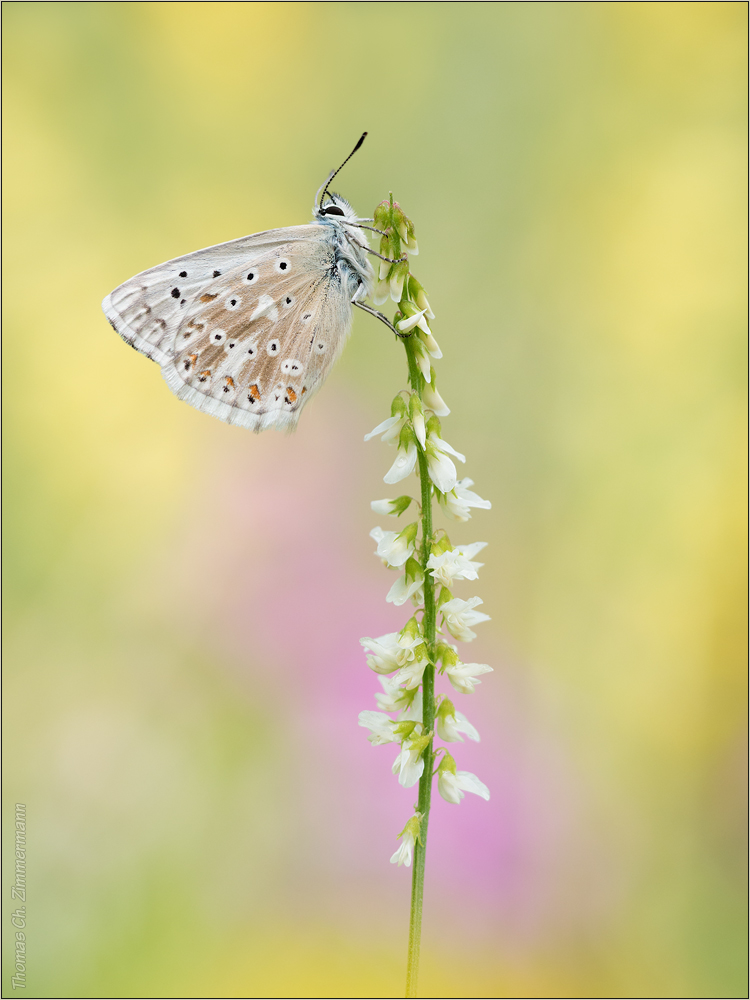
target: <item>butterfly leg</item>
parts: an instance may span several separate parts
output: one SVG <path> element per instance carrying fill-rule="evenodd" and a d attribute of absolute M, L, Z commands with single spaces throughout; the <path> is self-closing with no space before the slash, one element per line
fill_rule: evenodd
<path fill-rule="evenodd" d="M 351 301 L 353 305 L 367 312 L 377 318 L 382 322 L 397 336 L 402 339 L 408 339 L 411 335 L 411 333 L 400 333 L 387 318 L 380 312 L 358 301 L 354 297 Z"/>
<path fill-rule="evenodd" d="M 405 261 L 409 258 L 405 255 L 398 259 L 394 259 L 386 257 L 375 251 L 353 238 L 352 234 L 346 234 L 349 241 L 360 248 L 384 261 L 391 263 L 400 263 Z"/>

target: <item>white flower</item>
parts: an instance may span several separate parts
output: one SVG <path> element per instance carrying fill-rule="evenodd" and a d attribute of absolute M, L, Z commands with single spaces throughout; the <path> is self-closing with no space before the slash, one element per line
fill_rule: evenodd
<path fill-rule="evenodd" d="M 478 675 L 484 674 L 488 672 L 493 672 L 493 668 L 485 664 L 478 664 L 474 663 L 466 664 L 459 662 L 445 668 L 444 672 L 448 677 L 453 687 L 461 693 L 470 694 L 474 692 L 475 686 L 481 683 L 478 679 Z"/>
<path fill-rule="evenodd" d="M 469 545 L 462 545 L 436 555 L 431 553 L 426 567 L 433 570 L 433 576 L 434 580 L 449 588 L 454 580 L 470 580 L 477 579 L 478 575 L 477 570 L 485 564 L 471 561 L 474 555 L 486 546 L 486 542 L 479 542 Z"/>
<path fill-rule="evenodd" d="M 426 311 L 426 308 L 420 311 L 416 311 L 412 314 L 407 316 L 397 323 L 397 328 L 400 332 L 405 333 L 409 331 L 418 325 L 422 329 L 424 324 L 429 332 L 429 328 L 423 318 Z"/>
<path fill-rule="evenodd" d="M 422 403 L 418 395 L 413 393 L 409 401 L 409 411 L 415 435 L 424 451 L 426 444 L 426 428 Z"/>
<path fill-rule="evenodd" d="M 403 566 L 412 554 L 414 550 L 418 525 L 417 521 L 405 527 L 401 532 L 385 531 L 379 527 L 372 528 L 370 535 L 377 544 L 376 554 L 387 562 L 389 566 L 397 568 Z"/>
<path fill-rule="evenodd" d="M 446 628 L 454 638 L 463 641 L 469 641 L 476 637 L 476 633 L 469 627 L 483 621 L 490 620 L 490 616 L 473 610 L 483 602 L 478 596 L 466 601 L 456 598 L 449 600 L 440 607 L 440 611 L 443 617 L 443 621 Z"/>
<path fill-rule="evenodd" d="M 423 403 L 425 408 L 431 410 L 438 416 L 444 416 L 450 414 L 450 409 L 437 391 L 434 386 L 434 373 L 433 371 L 431 383 L 425 384 L 422 394 Z"/>
<path fill-rule="evenodd" d="M 419 563 L 414 559 L 410 558 L 406 561 L 404 575 L 400 577 L 389 590 L 386 601 L 400 607 L 411 597 L 417 606 L 423 603 L 424 596 L 423 592 L 424 574 Z"/>
<path fill-rule="evenodd" d="M 412 859 L 414 847 L 420 831 L 421 817 L 421 813 L 416 813 L 407 823 L 399 836 L 401 843 L 398 849 L 390 859 L 391 863 L 395 863 L 399 866 L 403 865 L 410 866 Z"/>
<path fill-rule="evenodd" d="M 417 446 L 415 441 L 412 439 L 404 450 L 400 447 L 395 461 L 390 469 L 384 477 L 384 481 L 389 484 L 394 484 L 402 480 L 412 473 L 417 463 Z"/>
<path fill-rule="evenodd" d="M 463 741 L 462 732 L 472 741 L 479 742 L 480 736 L 475 728 L 462 713 L 456 711 L 453 705 L 448 699 L 444 699 L 441 703 L 436 714 L 436 724 L 438 736 L 446 742 Z"/>
<path fill-rule="evenodd" d="M 427 444 L 426 455 L 429 477 L 440 492 L 445 493 L 453 489 L 456 483 L 457 475 L 454 463 L 443 453 L 434 446 L 433 441 L 429 440 Z"/>
<path fill-rule="evenodd" d="M 409 690 L 402 688 L 400 682 L 392 677 L 380 674 L 379 679 L 385 693 L 377 692 L 375 696 L 375 700 L 381 712 L 389 712 L 400 713 L 399 721 L 408 717 L 421 722 L 421 701 L 419 706 L 414 705 L 417 693 L 415 689 Z M 419 714 L 415 711 L 419 707 Z"/>
<path fill-rule="evenodd" d="M 364 440 L 368 441 L 379 434 L 382 434 L 381 440 L 388 442 L 398 438 L 402 427 L 406 420 L 406 416 L 397 414 L 388 418 L 375 427 L 372 431 L 365 435 Z"/>
<path fill-rule="evenodd" d="M 464 464 L 466 460 L 464 455 L 458 452 L 449 444 L 443 440 L 437 435 L 431 435 L 431 441 L 439 451 L 452 455 L 457 458 Z"/>
<path fill-rule="evenodd" d="M 427 384 L 431 381 L 431 375 L 430 354 L 425 344 L 421 338 L 414 337 L 411 342 L 415 360 Z"/>
<path fill-rule="evenodd" d="M 405 686 L 407 690 L 414 689 L 420 685 L 425 668 L 429 660 L 420 658 L 411 662 L 400 668 L 394 679 Z"/>
<path fill-rule="evenodd" d="M 413 838 L 405 836 L 402 840 L 400 845 L 397 850 L 390 858 L 390 863 L 397 863 L 398 866 L 405 865 L 408 867 L 411 866 L 413 851 L 415 842 Z"/>
<path fill-rule="evenodd" d="M 424 309 L 429 320 L 430 319 L 434 319 L 435 315 L 432 311 L 425 292 L 421 285 L 419 285 L 417 281 L 409 285 L 413 293 L 416 292 L 414 296 L 417 305 L 419 309 Z"/>
<path fill-rule="evenodd" d="M 392 772 L 399 775 L 399 783 L 404 787 L 411 787 L 418 782 L 424 770 L 425 764 L 422 754 L 427 742 L 430 742 L 428 738 L 418 736 L 404 741 L 401 750 L 392 767 Z"/>
<path fill-rule="evenodd" d="M 400 395 L 394 398 L 392 405 L 392 415 L 381 423 L 365 436 L 363 440 L 367 441 L 381 433 L 381 440 L 389 443 L 398 440 L 402 429 L 408 418 L 406 402 Z"/>
<path fill-rule="evenodd" d="M 382 636 L 376 639 L 365 637 L 360 640 L 361 645 L 372 654 L 366 657 L 368 666 L 378 674 L 388 674 L 423 656 L 422 651 L 426 652 L 422 637 L 418 635 L 412 637 L 393 632 Z"/>
<path fill-rule="evenodd" d="M 438 359 L 442 358 L 442 352 L 437 342 L 431 332 L 425 320 L 419 323 L 420 333 L 419 335 L 425 346 L 428 352 L 433 358 Z"/>
<path fill-rule="evenodd" d="M 439 491 L 444 494 L 454 489 L 457 484 L 457 473 L 454 463 L 446 456 L 450 454 L 464 462 L 466 457 L 454 450 L 451 445 L 441 439 L 438 434 L 431 433 L 427 444 L 426 453 L 429 474 L 432 481 Z"/>
<path fill-rule="evenodd" d="M 397 724 L 382 712 L 366 710 L 359 713 L 359 725 L 372 731 L 367 739 L 374 745 L 382 745 L 391 742 L 399 742 L 399 736 L 393 732 Z"/>
<path fill-rule="evenodd" d="M 478 508 L 491 509 L 491 502 L 484 500 L 467 487 L 474 485 L 473 480 L 467 477 L 457 482 L 453 490 L 444 494 L 437 493 L 437 500 L 443 506 L 446 516 L 454 520 L 463 521 L 467 520 L 471 517 L 470 508 Z"/>
<path fill-rule="evenodd" d="M 488 801 L 490 797 L 489 789 L 472 773 L 465 771 L 459 771 L 455 774 L 448 770 L 439 772 L 438 785 L 439 794 L 449 803 L 458 804 L 466 791 L 476 794 Z"/>

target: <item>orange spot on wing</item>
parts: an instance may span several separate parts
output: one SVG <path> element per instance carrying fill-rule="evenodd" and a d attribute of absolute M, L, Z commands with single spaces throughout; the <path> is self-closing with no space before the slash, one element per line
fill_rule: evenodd
<path fill-rule="evenodd" d="M 230 377 L 226 377 L 225 379 L 226 383 L 230 388 L 234 388 L 234 382 L 232 378 Z"/>
<path fill-rule="evenodd" d="M 301 395 L 303 395 L 307 392 L 307 388 L 305 387 L 303 387 L 301 391 Z"/>
<path fill-rule="evenodd" d="M 292 387 L 287 387 L 287 399 L 290 403 L 294 403 L 297 399 L 297 395 L 294 391 Z"/>
<path fill-rule="evenodd" d="M 260 400 L 261 394 L 259 388 L 257 384 L 252 384 L 249 389 L 249 393 L 252 397 L 255 401 Z"/>
<path fill-rule="evenodd" d="M 206 303 L 212 301 L 218 297 L 218 293 L 214 294 L 206 293 L 200 297 L 200 301 Z"/>

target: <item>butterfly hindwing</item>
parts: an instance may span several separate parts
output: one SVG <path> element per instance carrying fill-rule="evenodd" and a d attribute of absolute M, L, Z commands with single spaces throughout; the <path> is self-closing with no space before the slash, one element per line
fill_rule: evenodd
<path fill-rule="evenodd" d="M 163 374 L 173 392 L 191 405 L 231 423 L 257 430 L 273 427 L 290 429 L 296 424 L 302 407 L 323 382 L 342 349 L 351 326 L 351 305 L 336 268 L 333 251 L 318 227 L 316 238 L 267 246 L 235 268 L 227 271 L 202 290 L 185 311 L 171 350 L 172 359 L 163 365 Z"/>

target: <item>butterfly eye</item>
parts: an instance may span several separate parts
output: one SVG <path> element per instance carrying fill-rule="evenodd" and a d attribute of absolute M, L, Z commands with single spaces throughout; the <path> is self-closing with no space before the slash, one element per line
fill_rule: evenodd
<path fill-rule="evenodd" d="M 185 271 L 181 271 L 178 275 L 182 278 L 187 277 L 187 272 Z"/>
<path fill-rule="evenodd" d="M 231 311 L 236 310 L 241 304 L 241 299 L 237 296 L 232 296 L 226 300 L 225 303 L 226 308 Z"/>
<path fill-rule="evenodd" d="M 344 216 L 344 211 L 340 207 L 335 205 L 330 205 L 332 206 L 328 206 L 322 210 L 322 214 L 340 216 Z"/>
<path fill-rule="evenodd" d="M 288 260 L 284 259 L 279 259 L 281 260 L 277 261 L 275 266 L 277 271 L 281 273 L 285 273 L 290 269 L 290 264 Z"/>
<path fill-rule="evenodd" d="M 211 342 L 216 344 L 221 343 L 225 340 L 226 336 L 225 331 L 219 329 L 215 329 L 210 335 Z"/>
<path fill-rule="evenodd" d="M 280 343 L 278 339 L 274 339 L 269 342 L 266 347 L 267 354 L 272 357 L 277 355 L 280 347 Z"/>
<path fill-rule="evenodd" d="M 246 275 L 245 280 L 247 284 L 253 284 L 258 278 L 258 273 L 255 271 L 249 271 Z"/>
<path fill-rule="evenodd" d="M 225 345 L 225 349 L 227 352 L 231 350 L 236 347 L 238 341 L 234 340 L 228 340 Z"/>

